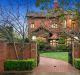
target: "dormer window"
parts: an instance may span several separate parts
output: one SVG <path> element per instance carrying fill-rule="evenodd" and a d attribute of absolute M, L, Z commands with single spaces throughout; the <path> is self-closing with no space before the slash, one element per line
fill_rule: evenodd
<path fill-rule="evenodd" d="M 34 25 L 34 23 L 31 23 L 30 27 L 32 28 L 36 27 Z"/>
<path fill-rule="evenodd" d="M 51 28 L 58 28 L 58 25 L 55 23 L 51 25 Z"/>

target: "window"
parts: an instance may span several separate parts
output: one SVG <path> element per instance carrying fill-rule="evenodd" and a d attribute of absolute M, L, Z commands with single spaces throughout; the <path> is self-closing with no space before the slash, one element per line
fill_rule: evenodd
<path fill-rule="evenodd" d="M 56 47 L 57 43 L 57 41 L 55 40 L 50 40 L 50 45 L 54 47 Z"/>
<path fill-rule="evenodd" d="M 65 20 L 60 24 L 62 24 L 62 28 L 66 28 L 66 20 Z"/>
<path fill-rule="evenodd" d="M 30 27 L 33 28 L 35 27 L 33 22 Z"/>
<path fill-rule="evenodd" d="M 58 28 L 58 25 L 55 23 L 50 26 L 53 28 Z"/>
<path fill-rule="evenodd" d="M 64 22 L 64 28 L 66 28 L 66 19 Z"/>

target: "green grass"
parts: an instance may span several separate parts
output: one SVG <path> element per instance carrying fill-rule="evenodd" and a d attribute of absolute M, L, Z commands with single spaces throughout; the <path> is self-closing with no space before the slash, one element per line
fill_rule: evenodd
<path fill-rule="evenodd" d="M 45 53 L 41 53 L 40 56 L 47 57 L 55 59 L 63 60 L 64 61 L 68 61 L 68 52 L 47 52 Z"/>

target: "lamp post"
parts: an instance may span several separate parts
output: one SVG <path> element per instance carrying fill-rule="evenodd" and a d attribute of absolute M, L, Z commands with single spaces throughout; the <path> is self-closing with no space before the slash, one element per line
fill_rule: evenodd
<path fill-rule="evenodd" d="M 36 42 L 36 66 L 38 66 L 40 58 L 39 60 L 39 57 L 38 46 L 38 42 L 37 44 L 36 39 L 37 39 L 35 35 L 33 36 L 32 37 L 32 41 L 35 42 Z"/>

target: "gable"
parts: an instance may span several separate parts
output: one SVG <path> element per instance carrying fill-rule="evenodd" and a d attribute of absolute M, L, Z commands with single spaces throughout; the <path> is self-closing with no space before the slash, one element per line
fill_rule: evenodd
<path fill-rule="evenodd" d="M 44 35 L 51 36 L 52 34 L 50 31 L 43 27 L 40 27 L 36 29 L 37 30 L 32 31 L 32 35 Z"/>

